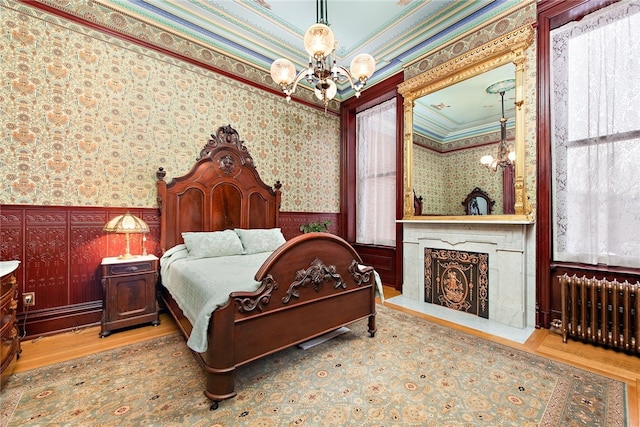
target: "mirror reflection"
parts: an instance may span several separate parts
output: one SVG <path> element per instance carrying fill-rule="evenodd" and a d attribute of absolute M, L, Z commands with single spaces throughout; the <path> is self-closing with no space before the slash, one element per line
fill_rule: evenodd
<path fill-rule="evenodd" d="M 490 198 L 488 194 L 481 189 L 477 187 L 470 192 L 462 203 L 466 215 L 490 215 L 496 202 Z"/>
<path fill-rule="evenodd" d="M 412 188 L 417 197 L 422 198 L 422 215 L 465 215 L 469 213 L 462 203 L 470 192 L 476 188 L 482 188 L 495 203 L 490 210 L 483 209 L 483 214 L 513 214 L 513 167 L 490 169 L 481 165 L 482 158 L 489 162 L 499 157 L 498 148 L 500 142 L 504 140 L 506 152 L 501 156 L 508 160 L 509 152 L 513 156 L 515 133 L 515 65 L 510 62 L 416 99 L 413 108 L 413 167 Z"/>
<path fill-rule="evenodd" d="M 405 151 L 404 184 L 404 219 L 438 220 L 454 217 L 455 221 L 476 218 L 500 221 L 512 221 L 530 220 L 532 213 L 525 184 L 525 63 L 525 50 L 533 43 L 534 31 L 530 25 L 526 25 L 438 65 L 430 67 L 425 62 L 425 70 L 406 80 L 397 87 L 404 100 L 404 147 Z M 496 200 L 495 215 L 464 215 L 459 204 L 467 193 L 476 186 L 485 189 L 491 198 Z M 495 158 L 508 159 L 511 149 L 515 155 L 511 165 L 492 174 L 479 161 L 484 156 L 491 155 Z M 498 150 L 501 137 L 500 117 L 497 113 L 502 96 L 486 90 L 491 84 L 504 89 L 505 111 L 504 150 Z M 468 109 L 467 115 L 477 121 L 465 126 L 461 117 L 451 114 L 455 109 Z M 493 125 L 483 124 L 479 117 L 487 114 L 485 110 L 492 110 Z M 481 82 L 477 91 L 464 87 L 464 82 L 471 84 L 478 75 Z M 456 103 L 445 97 L 447 89 L 451 91 L 461 90 L 455 95 Z M 415 205 L 423 205 L 423 215 L 416 216 Z M 512 84 L 500 83 L 506 79 L 515 81 L 513 89 L 505 89 Z M 474 97 L 480 97 L 480 101 L 472 102 Z M 420 197 L 424 203 L 415 203 Z M 493 163 L 485 157 L 485 163 Z"/>

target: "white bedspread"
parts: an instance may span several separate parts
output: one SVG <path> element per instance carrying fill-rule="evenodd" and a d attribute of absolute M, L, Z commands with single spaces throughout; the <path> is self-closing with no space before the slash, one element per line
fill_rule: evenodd
<path fill-rule="evenodd" d="M 259 288 L 260 283 L 253 280 L 257 271 L 272 252 L 266 252 L 249 255 L 240 255 L 210 258 L 189 259 L 186 246 L 181 244 L 165 252 L 160 261 L 162 283 L 168 290 L 193 326 L 192 332 L 187 342 L 188 346 L 195 351 L 204 353 L 207 349 L 207 331 L 211 315 L 214 310 L 228 301 L 230 293 L 237 291 L 253 291 Z"/>

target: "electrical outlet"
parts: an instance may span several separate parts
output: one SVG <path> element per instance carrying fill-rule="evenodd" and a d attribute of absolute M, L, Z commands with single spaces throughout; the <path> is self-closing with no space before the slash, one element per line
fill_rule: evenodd
<path fill-rule="evenodd" d="M 23 305 L 26 306 L 34 306 L 35 304 L 35 292 L 26 292 L 28 293 L 23 293 Z"/>

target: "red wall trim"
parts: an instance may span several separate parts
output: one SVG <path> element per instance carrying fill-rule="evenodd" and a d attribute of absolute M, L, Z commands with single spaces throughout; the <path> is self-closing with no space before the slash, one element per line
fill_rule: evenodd
<path fill-rule="evenodd" d="M 356 250 L 363 260 L 363 264 L 366 265 L 374 266 L 376 271 L 380 276 L 382 283 L 386 285 L 394 284 L 399 274 L 396 259 L 396 252 L 395 248 L 366 245 L 353 244 L 354 249 Z M 402 268 L 401 263 L 399 268 Z"/>
<path fill-rule="evenodd" d="M 280 226 L 285 239 L 289 240 L 290 239 L 301 234 L 300 226 L 307 223 L 329 221 L 331 222 L 328 227 L 330 233 L 339 235 L 340 214 L 336 213 L 322 213 L 288 212 L 281 212 L 279 218 Z"/>
<path fill-rule="evenodd" d="M 35 292 L 35 306 L 29 308 L 26 329 L 28 335 L 39 335 L 95 323 L 101 319 L 102 291 L 99 274 L 99 266 L 103 257 L 116 256 L 124 252 L 125 242 L 123 235 L 103 233 L 102 228 L 109 219 L 128 211 L 144 220 L 149 225 L 150 231 L 146 236 L 145 245 L 149 253 L 159 255 L 159 218 L 158 209 L 95 207 L 16 205 L 0 205 L 0 260 L 20 260 L 21 264 L 16 271 L 19 294 L 18 302 L 19 326 L 23 327 L 26 311 L 22 304 L 22 292 Z M 131 252 L 138 255 L 142 249 L 142 235 L 131 235 Z"/>
<path fill-rule="evenodd" d="M 27 311 L 19 315 L 17 323 L 20 333 L 24 335 L 23 339 L 30 339 L 53 334 L 81 329 L 88 327 L 99 325 L 102 317 L 102 300 L 86 303 L 43 310 Z"/>
<path fill-rule="evenodd" d="M 351 243 L 355 242 L 355 207 L 356 199 L 355 194 L 356 178 L 355 174 L 356 166 L 356 138 L 355 119 L 356 113 L 396 97 L 397 126 L 396 130 L 397 148 L 397 178 L 396 219 L 403 218 L 404 191 L 404 119 L 403 98 L 397 93 L 397 86 L 404 81 L 404 76 L 401 72 L 364 91 L 360 98 L 352 98 L 344 102 L 341 106 L 341 157 L 340 161 L 341 177 L 341 211 L 343 218 L 341 233 Z M 402 224 L 396 224 L 396 248 L 377 248 L 376 253 L 386 252 L 385 258 L 394 260 L 394 268 L 390 269 L 385 266 L 386 261 L 378 263 L 381 258 L 373 257 L 364 261 L 379 270 L 388 270 L 389 272 L 383 280 L 384 283 L 401 291 L 402 283 Z M 360 244 L 356 249 L 364 247 Z"/>

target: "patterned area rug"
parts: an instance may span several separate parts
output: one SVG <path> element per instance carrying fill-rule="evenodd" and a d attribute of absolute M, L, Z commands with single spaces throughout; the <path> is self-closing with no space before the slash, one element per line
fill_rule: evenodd
<path fill-rule="evenodd" d="M 210 402 L 203 395 L 204 375 L 180 335 L 173 335 L 11 376 L 2 393 L 1 425 L 14 426 L 60 425 L 87 426 L 107 425 L 274 426 L 563 426 L 579 425 L 598 426 L 627 426 L 626 384 L 462 333 L 379 305 L 376 338 L 369 338 L 364 320 L 351 325 L 351 331 L 308 350 L 293 347 L 237 369 L 236 382 L 237 397 L 221 403 L 217 410 L 209 411 Z"/>

